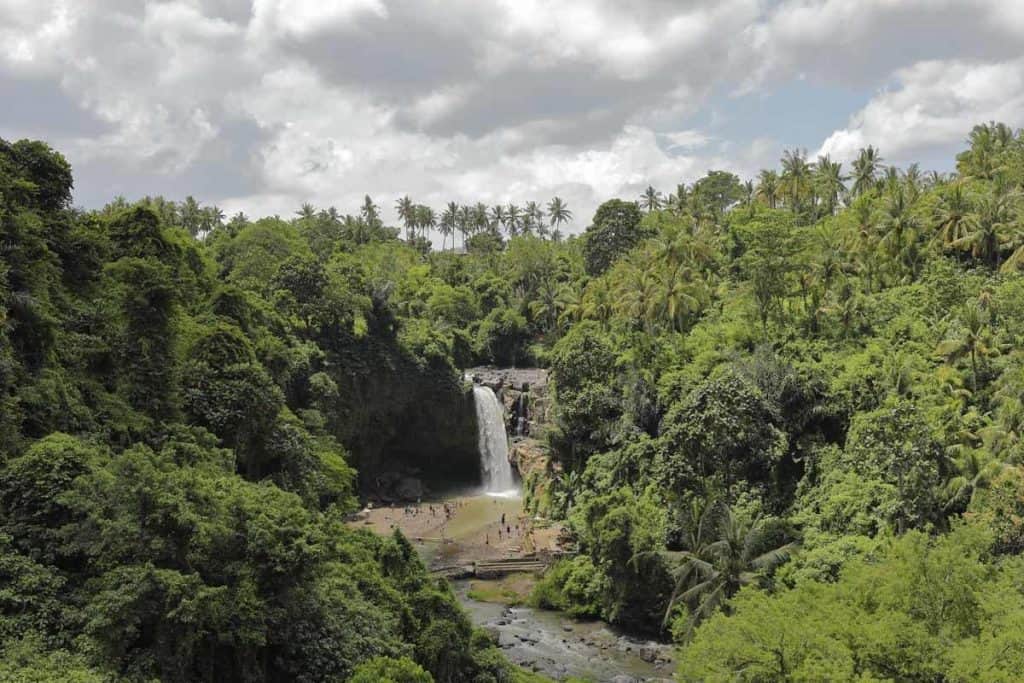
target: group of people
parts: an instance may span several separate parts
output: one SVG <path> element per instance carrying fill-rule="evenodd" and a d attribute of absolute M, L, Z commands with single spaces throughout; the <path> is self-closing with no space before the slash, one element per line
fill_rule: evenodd
<path fill-rule="evenodd" d="M 498 541 L 506 540 L 510 540 L 514 537 L 519 537 L 521 532 L 519 522 L 514 523 L 506 519 L 506 514 L 502 513 L 497 521 L 497 533 Z M 485 544 L 490 545 L 490 532 L 485 533 Z"/>

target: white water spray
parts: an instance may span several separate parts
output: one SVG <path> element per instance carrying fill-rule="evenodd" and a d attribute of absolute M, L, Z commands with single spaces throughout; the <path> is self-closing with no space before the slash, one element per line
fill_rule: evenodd
<path fill-rule="evenodd" d="M 491 388 L 474 383 L 473 389 L 475 406 L 479 430 L 478 443 L 484 487 L 487 493 L 492 495 L 507 496 L 518 494 L 509 460 L 508 438 L 505 427 L 503 407 Z"/>

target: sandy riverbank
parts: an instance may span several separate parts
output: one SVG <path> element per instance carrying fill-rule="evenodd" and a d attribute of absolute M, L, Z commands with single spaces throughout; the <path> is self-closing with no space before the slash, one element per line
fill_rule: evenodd
<path fill-rule="evenodd" d="M 463 561 L 484 560 L 521 556 L 541 551 L 554 551 L 559 531 L 557 526 L 541 526 L 523 512 L 521 498 L 479 494 L 455 496 L 436 501 L 425 501 L 407 506 L 400 505 L 363 509 L 351 524 L 381 534 L 391 534 L 396 527 L 412 542 L 418 546 L 436 548 L 432 558 L 435 564 L 456 564 Z"/>

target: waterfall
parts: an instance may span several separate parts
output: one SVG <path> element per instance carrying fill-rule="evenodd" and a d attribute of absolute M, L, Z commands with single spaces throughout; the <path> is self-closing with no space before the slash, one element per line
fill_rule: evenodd
<path fill-rule="evenodd" d="M 515 490 L 515 484 L 509 459 L 508 438 L 506 431 L 503 407 L 494 392 L 487 386 L 474 384 L 473 389 L 475 406 L 478 423 L 478 443 L 484 487 L 488 493 L 508 493 Z"/>

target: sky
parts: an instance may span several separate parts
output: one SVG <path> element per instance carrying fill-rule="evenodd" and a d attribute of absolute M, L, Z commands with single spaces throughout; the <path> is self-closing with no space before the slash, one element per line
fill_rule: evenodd
<path fill-rule="evenodd" d="M 714 169 L 730 170 L 744 179 L 777 164 L 783 150 L 796 148 L 848 162 L 863 145 L 879 146 L 885 162 L 948 171 L 973 124 L 993 120 L 1024 127 L 1024 0 L 411 0 L 0 0 L 0 139 L 43 138 L 67 157 L 75 169 L 75 204 L 95 209 L 119 194 L 131 199 L 158 194 L 177 200 L 189 195 L 232 213 L 290 215 L 304 202 L 354 213 L 368 193 L 394 222 L 394 202 L 400 195 L 439 208 L 448 202 L 496 204 L 563 197 L 576 217 L 570 232 L 583 230 L 599 203 L 613 197 L 636 199 L 648 184 L 667 192 Z"/>

